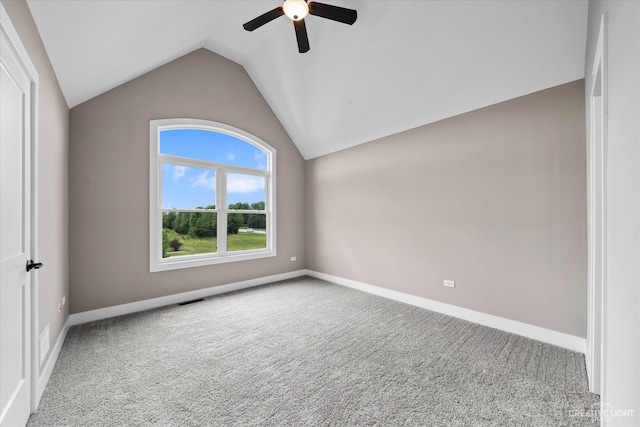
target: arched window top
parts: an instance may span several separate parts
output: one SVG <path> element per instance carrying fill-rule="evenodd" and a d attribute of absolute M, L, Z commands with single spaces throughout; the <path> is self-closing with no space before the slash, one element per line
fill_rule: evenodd
<path fill-rule="evenodd" d="M 212 126 L 205 128 L 199 128 L 171 127 L 160 130 L 159 139 L 159 149 L 161 154 L 170 155 L 187 158 L 191 158 L 218 163 L 222 163 L 251 168 L 268 170 L 268 163 L 269 151 L 262 148 L 258 142 L 250 142 Z"/>
<path fill-rule="evenodd" d="M 240 129 L 221 123 L 206 120 L 192 119 L 164 119 L 151 121 L 153 126 L 157 132 L 157 153 L 162 154 L 193 159 L 263 170 L 271 170 L 275 149 L 259 138 Z"/>

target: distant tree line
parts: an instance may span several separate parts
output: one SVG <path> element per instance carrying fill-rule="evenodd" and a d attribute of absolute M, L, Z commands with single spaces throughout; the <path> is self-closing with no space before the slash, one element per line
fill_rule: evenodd
<path fill-rule="evenodd" d="M 163 229 L 173 230 L 179 234 L 198 238 L 207 237 L 217 237 L 217 216 L 215 213 L 197 212 L 170 212 L 163 215 Z M 247 227 L 261 229 L 266 229 L 266 214 L 252 214 L 228 213 L 227 218 L 227 234 L 237 234 L 240 227 Z M 250 203 L 238 203 L 229 205 L 229 209 L 242 210 L 264 210 L 265 206 L 264 202 Z M 215 205 L 210 205 L 205 207 L 198 207 L 195 209 L 215 209 Z"/>

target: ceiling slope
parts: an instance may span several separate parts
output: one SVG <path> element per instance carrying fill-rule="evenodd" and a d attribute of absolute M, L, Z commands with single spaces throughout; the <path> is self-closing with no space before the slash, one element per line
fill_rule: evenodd
<path fill-rule="evenodd" d="M 583 78 L 588 4 L 586 0 L 450 1 L 325 0 L 328 4 L 357 9 L 359 19 L 351 26 L 312 16 L 305 18 L 311 49 L 307 54 L 298 53 L 293 25 L 287 17 L 281 17 L 252 32 L 244 31 L 242 24 L 282 3 L 277 0 L 157 1 L 65 0 L 49 1 L 27 0 L 68 104 L 72 107 L 198 48 L 204 47 L 243 65 L 305 158 L 309 159 L 516 97 Z"/>

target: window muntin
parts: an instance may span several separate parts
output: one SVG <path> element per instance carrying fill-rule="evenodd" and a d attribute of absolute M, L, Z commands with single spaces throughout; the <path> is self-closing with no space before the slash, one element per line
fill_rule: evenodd
<path fill-rule="evenodd" d="M 208 121 L 184 119 L 151 120 L 150 193 L 150 271 L 156 271 L 275 256 L 274 168 L 275 162 L 275 150 L 259 139 L 238 129 Z"/>

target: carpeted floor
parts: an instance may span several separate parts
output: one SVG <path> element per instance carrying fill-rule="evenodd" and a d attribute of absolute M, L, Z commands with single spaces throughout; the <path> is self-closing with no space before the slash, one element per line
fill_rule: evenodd
<path fill-rule="evenodd" d="M 584 360 L 581 354 L 315 279 L 305 277 L 215 297 L 184 306 L 176 305 L 71 328 L 37 412 L 31 417 L 27 426 L 369 426 L 593 426 L 599 423 L 584 415 L 600 398 L 588 392 Z"/>

